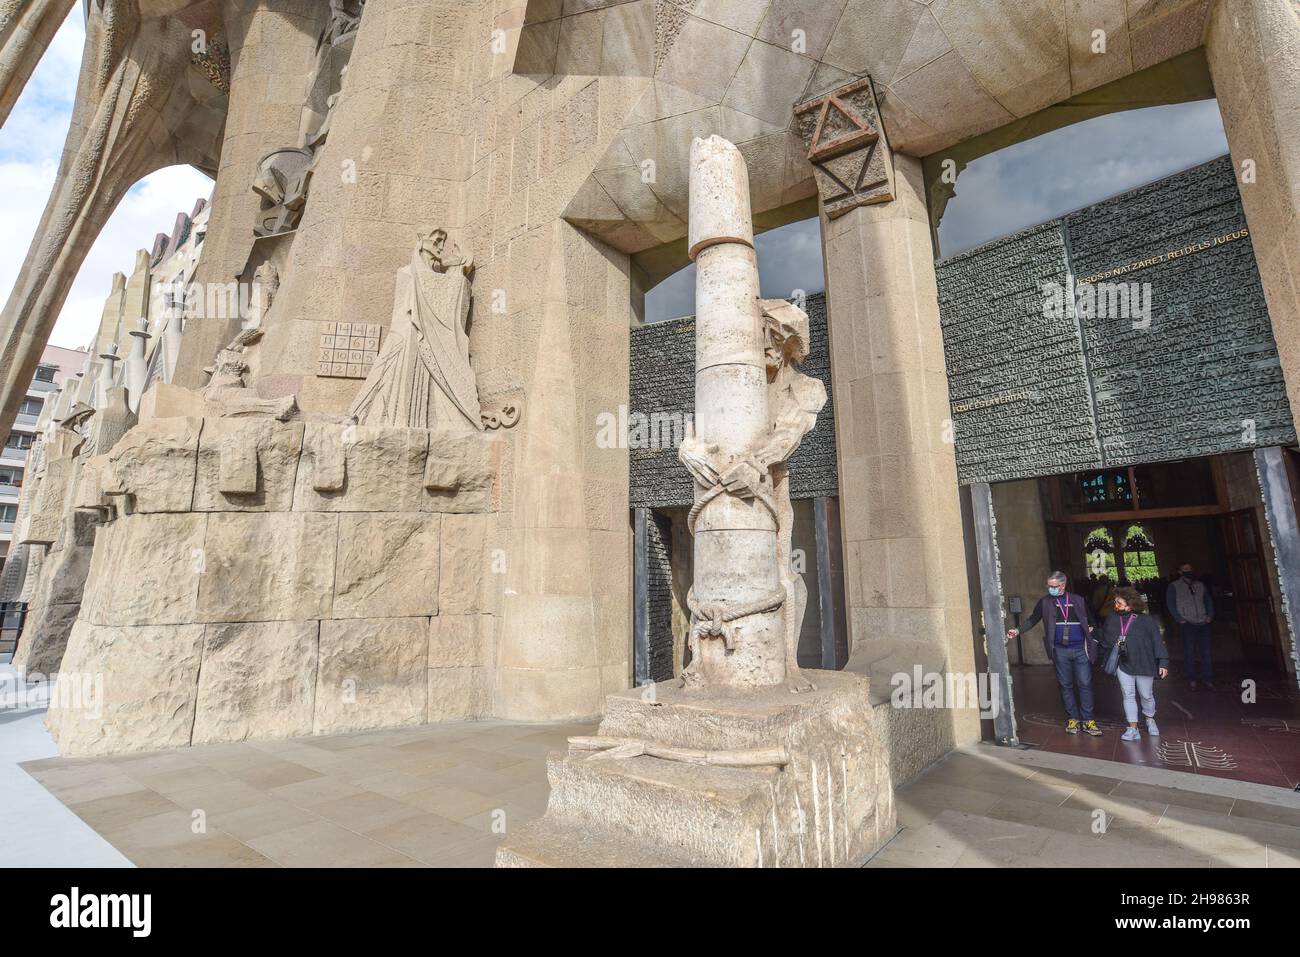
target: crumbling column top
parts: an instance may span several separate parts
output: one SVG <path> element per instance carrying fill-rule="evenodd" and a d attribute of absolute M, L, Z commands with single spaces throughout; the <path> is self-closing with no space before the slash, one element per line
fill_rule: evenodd
<path fill-rule="evenodd" d="M 739 243 L 753 247 L 753 235 L 748 170 L 743 156 L 733 144 L 718 135 L 705 138 L 694 138 L 690 152 L 688 239 L 689 258 L 693 261 L 704 248 L 723 243 Z"/>

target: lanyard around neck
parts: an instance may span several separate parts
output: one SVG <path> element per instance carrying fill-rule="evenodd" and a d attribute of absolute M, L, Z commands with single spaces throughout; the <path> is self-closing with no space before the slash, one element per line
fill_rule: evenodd
<path fill-rule="evenodd" d="M 1128 631 L 1132 623 L 1135 618 L 1135 614 L 1130 614 L 1127 619 L 1121 618 L 1120 621 L 1121 638 L 1126 639 Z"/>

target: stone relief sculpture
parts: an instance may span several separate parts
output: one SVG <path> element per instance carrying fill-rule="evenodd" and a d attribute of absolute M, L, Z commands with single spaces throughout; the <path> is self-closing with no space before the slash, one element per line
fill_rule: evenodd
<path fill-rule="evenodd" d="M 335 108 L 341 94 L 340 87 L 364 7 L 364 0 L 330 0 L 330 18 L 318 41 L 315 63 L 308 80 L 300 121 L 299 146 L 276 149 L 261 160 L 252 188 L 262 199 L 263 203 L 254 231 L 257 237 L 274 236 L 297 229 L 307 199 L 314 163 L 327 137 Z"/>
<path fill-rule="evenodd" d="M 761 300 L 770 433 L 758 448 L 729 462 L 722 460 L 717 446 L 705 444 L 691 431 L 679 450 L 679 457 L 697 482 L 697 504 L 691 515 L 696 519 L 706 503 L 726 492 L 761 503 L 776 520 L 777 565 L 783 593 L 786 683 L 793 691 L 811 690 L 813 686 L 797 666 L 798 641 L 807 602 L 807 587 L 792 563 L 793 510 L 789 492 L 788 462 L 805 435 L 812 431 L 827 399 L 824 383 L 800 372 L 798 366 L 809 352 L 809 319 L 802 309 L 783 300 Z M 735 621 L 743 616 L 734 609 L 706 616 L 693 593 L 687 598 L 693 615 L 689 639 L 692 660 L 681 676 L 687 684 L 700 682 L 700 640 L 704 637 L 722 637 L 734 648 Z"/>
<path fill-rule="evenodd" d="M 251 304 L 250 313 L 245 325 L 250 328 L 260 327 L 271 307 L 278 292 L 280 284 L 279 273 L 275 265 L 269 260 L 259 265 L 253 276 L 253 300 Z"/>
<path fill-rule="evenodd" d="M 693 620 L 688 638 L 692 661 L 682 674 L 684 683 L 748 687 L 785 683 L 793 692 L 813 689 L 796 663 L 797 641 L 806 602 L 806 586 L 790 565 L 793 514 L 789 496 L 786 463 L 826 402 L 825 386 L 796 370 L 808 351 L 808 318 L 800 309 L 781 300 L 759 301 L 756 258 L 750 241 L 749 202 L 743 171 L 734 169 L 739 154 L 708 141 L 697 141 L 692 150 L 692 210 L 690 254 L 697 262 L 697 418 L 678 454 L 696 482 L 695 503 L 687 519 L 696 543 L 695 583 L 687 597 Z M 721 639 L 720 648 L 705 647 L 702 639 Z"/>
<path fill-rule="evenodd" d="M 483 431 L 484 426 L 478 398 L 476 378 L 470 362 L 468 330 L 473 259 L 449 241 L 447 231 L 439 228 L 420 234 L 410 264 L 398 270 L 392 318 L 386 342 L 349 412 L 359 424 Z"/>
<path fill-rule="evenodd" d="M 339 40 L 355 32 L 358 27 L 365 4 L 365 0 L 329 0 L 330 12 L 330 21 L 325 30 L 321 40 L 321 47 L 331 46 Z"/>
<path fill-rule="evenodd" d="M 210 380 L 201 393 L 206 402 L 218 407 L 220 417 L 266 415 L 285 422 L 297 412 L 296 398 L 291 396 L 269 399 L 261 398 L 247 391 L 246 377 L 250 369 L 244 355 L 246 348 L 262 337 L 262 331 L 256 328 L 244 329 L 229 345 L 219 351 L 213 366 L 208 369 Z"/>
<path fill-rule="evenodd" d="M 281 148 L 268 153 L 260 162 L 252 188 L 262 199 L 262 205 L 254 231 L 258 237 L 272 236 L 296 229 L 306 202 L 312 172 L 313 152 L 302 148 Z"/>

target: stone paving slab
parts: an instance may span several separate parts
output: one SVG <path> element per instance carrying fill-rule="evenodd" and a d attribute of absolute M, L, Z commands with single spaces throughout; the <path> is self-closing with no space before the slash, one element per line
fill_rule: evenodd
<path fill-rule="evenodd" d="M 503 831 L 542 815 L 547 797 L 545 754 L 565 747 L 569 735 L 593 733 L 595 724 L 525 725 L 483 720 L 280 741 L 252 741 L 94 759 L 41 758 L 20 766 L 49 792 L 108 844 L 121 861 L 144 866 L 300 866 L 345 867 L 491 866 Z M 32 864 L 47 863 L 32 853 Z"/>
<path fill-rule="evenodd" d="M 97 759 L 44 757 L 9 766 L 27 787 L 15 809 L 36 808 L 46 838 L 17 847 L 12 833 L 0 835 L 0 856 L 9 864 L 111 863 L 177 867 L 376 866 L 491 866 L 504 828 L 515 828 L 542 815 L 548 796 L 544 756 L 564 747 L 568 735 L 592 733 L 592 724 L 541 725 L 480 721 L 276 741 L 251 741 Z M 897 792 L 899 835 L 868 864 L 873 867 L 1167 866 L 1171 867 L 1300 866 L 1300 796 L 1279 788 L 1069 755 L 978 746 L 955 750 Z M 49 746 L 24 754 L 0 747 L 17 758 L 53 754 Z M 612 849 L 604 849 L 591 862 L 608 865 Z M 13 732 L 0 727 L 0 745 L 14 741 Z"/>
<path fill-rule="evenodd" d="M 871 867 L 1240 867 L 1297 867 L 1300 863 L 1300 796 L 1282 788 L 1048 752 L 1012 750 L 980 745 L 953 751 L 897 792 L 900 833 L 867 864 Z"/>

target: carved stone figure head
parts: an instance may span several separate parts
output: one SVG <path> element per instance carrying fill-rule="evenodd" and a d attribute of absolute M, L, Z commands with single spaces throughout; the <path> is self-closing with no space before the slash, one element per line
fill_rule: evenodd
<path fill-rule="evenodd" d="M 427 232 L 418 233 L 417 251 L 424 262 L 430 267 L 442 271 L 447 251 L 448 232 L 444 229 L 439 227 Z"/>
<path fill-rule="evenodd" d="M 765 357 L 770 380 L 778 372 L 781 366 L 797 366 L 803 362 L 809 351 L 809 318 L 803 310 L 783 300 L 762 300 L 765 340 L 764 345 Z"/>
<path fill-rule="evenodd" d="M 263 165 L 259 170 L 254 180 L 252 188 L 255 193 L 272 206 L 278 205 L 284 201 L 286 192 L 286 184 L 284 175 L 278 170 L 268 165 Z"/>

